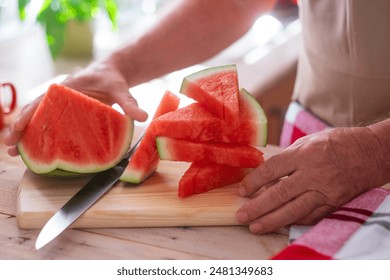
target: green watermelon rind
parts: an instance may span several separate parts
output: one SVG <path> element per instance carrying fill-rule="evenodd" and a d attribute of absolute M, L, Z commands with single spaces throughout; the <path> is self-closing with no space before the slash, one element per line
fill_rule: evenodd
<path fill-rule="evenodd" d="M 179 92 L 185 94 L 186 94 L 186 87 L 187 89 L 189 83 L 198 80 L 198 79 L 208 77 L 214 75 L 214 74 L 223 72 L 228 71 L 237 71 L 237 68 L 235 64 L 230 64 L 232 65 L 226 65 L 214 67 L 207 68 L 191 74 L 185 77 L 184 78 L 181 85 Z"/>
<path fill-rule="evenodd" d="M 161 136 L 163 137 L 160 136 L 156 137 L 156 145 L 157 149 L 160 159 L 171 159 L 172 157 L 170 153 L 170 151 L 167 147 L 167 142 L 169 139 L 169 137 Z"/>
<path fill-rule="evenodd" d="M 136 170 L 135 168 L 131 170 L 131 172 L 124 173 L 119 179 L 121 181 L 128 183 L 135 184 L 139 184 L 143 182 L 152 175 L 153 175 L 157 168 L 149 170 L 146 174 L 144 170 Z"/>
<path fill-rule="evenodd" d="M 253 145 L 265 147 L 267 144 L 268 130 L 267 125 L 268 127 L 268 120 L 263 108 L 262 107 L 259 103 L 246 89 L 242 88 L 240 88 L 240 93 L 241 97 L 245 100 L 251 109 L 252 114 L 255 114 L 254 119 L 258 120 L 257 121 L 256 128 L 257 134 L 253 142 Z"/>
<path fill-rule="evenodd" d="M 159 161 L 159 157 L 156 157 L 157 150 L 155 142 L 155 136 L 152 127 L 152 123 L 146 130 L 143 138 L 137 150 L 129 161 L 129 163 L 125 170 L 119 179 L 121 181 L 133 184 L 140 184 L 154 174 L 157 169 Z M 180 104 L 180 98 L 175 94 L 168 90 L 167 90 L 161 99 L 159 104 L 155 112 L 153 117 L 152 122 L 157 118 L 167 113 L 172 111 L 177 110 Z M 137 164 L 137 161 L 141 158 L 145 159 L 141 165 Z"/>
<path fill-rule="evenodd" d="M 56 169 L 48 173 L 42 175 L 49 177 L 60 178 L 68 178 L 81 177 L 86 176 L 91 174 L 89 173 L 82 173 L 72 172 L 60 169 Z"/>
<path fill-rule="evenodd" d="M 59 176 L 58 173 L 61 173 L 65 175 L 64 177 L 72 177 L 72 172 L 73 173 L 82 174 L 88 174 L 100 172 L 108 169 L 116 165 L 123 157 L 130 147 L 131 142 L 133 137 L 134 129 L 134 121 L 128 116 L 128 127 L 126 128 L 127 136 L 123 143 L 127 144 L 123 146 L 117 157 L 110 162 L 103 165 L 101 164 L 91 164 L 87 166 L 80 163 L 79 164 L 73 163 L 68 163 L 60 160 L 54 161 L 49 164 L 39 163 L 36 161 L 30 159 L 21 142 L 18 143 L 17 148 L 22 159 L 28 168 L 30 170 L 34 173 L 43 175 L 54 176 Z M 66 176 L 64 172 L 68 172 L 70 176 Z"/>

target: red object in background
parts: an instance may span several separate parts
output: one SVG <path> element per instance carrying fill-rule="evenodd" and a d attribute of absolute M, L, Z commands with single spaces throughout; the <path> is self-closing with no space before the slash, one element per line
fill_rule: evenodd
<path fill-rule="evenodd" d="M 297 5 L 298 0 L 278 0 L 276 4 L 278 8 L 289 8 Z"/>
<path fill-rule="evenodd" d="M 3 129 L 4 125 L 4 115 L 6 115 L 12 113 L 16 107 L 17 96 L 15 87 L 12 83 L 6 82 L 7 83 L 2 83 L 0 82 L 0 109 L 0 130 Z M 11 101 L 10 106 L 6 107 L 4 100 L 5 99 L 3 95 L 6 88 L 9 88 L 11 93 Z"/>
<path fill-rule="evenodd" d="M 273 9 L 273 14 L 283 25 L 287 25 L 298 18 L 298 0 L 278 0 L 275 5 Z"/>

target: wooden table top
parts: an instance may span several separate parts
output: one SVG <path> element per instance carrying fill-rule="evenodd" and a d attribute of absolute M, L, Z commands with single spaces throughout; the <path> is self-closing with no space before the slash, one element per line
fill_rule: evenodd
<path fill-rule="evenodd" d="M 207 259 L 268 259 L 287 245 L 288 235 L 287 230 L 281 230 L 280 232 L 262 235 L 255 235 L 250 233 L 247 226 L 178 227 L 156 228 L 115 228 L 93 229 L 69 229 L 48 245 L 38 251 L 33 247 L 40 230 L 25 230 L 18 228 L 16 220 L 17 198 L 20 181 L 26 171 L 26 167 L 20 157 L 10 157 L 6 152 L 7 148 L 3 143 L 4 130 L 0 135 L 0 248 L 0 259 L 93 259 Z"/>

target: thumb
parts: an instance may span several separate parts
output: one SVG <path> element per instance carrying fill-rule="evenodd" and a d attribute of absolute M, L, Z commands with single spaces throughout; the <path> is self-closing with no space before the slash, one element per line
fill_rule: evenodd
<path fill-rule="evenodd" d="M 136 100 L 131 94 L 127 93 L 123 94 L 118 95 L 117 102 L 120 107 L 124 110 L 125 114 L 126 114 L 132 118 L 137 121 L 143 122 L 147 120 L 148 116 L 147 112 L 146 112 L 140 108 L 139 108 L 138 104 Z"/>

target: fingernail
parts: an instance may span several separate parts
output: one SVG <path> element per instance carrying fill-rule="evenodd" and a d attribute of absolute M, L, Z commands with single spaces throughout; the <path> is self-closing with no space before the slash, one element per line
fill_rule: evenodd
<path fill-rule="evenodd" d="M 241 196 L 246 196 L 246 190 L 243 186 L 239 186 L 238 190 L 237 191 L 238 195 Z"/>
<path fill-rule="evenodd" d="M 256 224 L 251 224 L 249 227 L 250 231 L 253 233 L 254 233 L 258 234 L 262 232 L 263 228 L 263 226 L 259 223 L 254 223 Z"/>
<path fill-rule="evenodd" d="M 242 212 L 238 212 L 236 215 L 236 218 L 239 223 L 246 223 L 248 221 L 248 217 L 247 213 L 240 211 Z"/>

